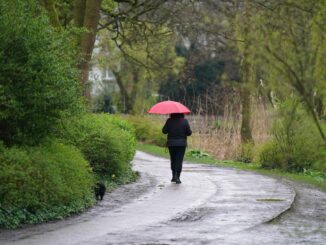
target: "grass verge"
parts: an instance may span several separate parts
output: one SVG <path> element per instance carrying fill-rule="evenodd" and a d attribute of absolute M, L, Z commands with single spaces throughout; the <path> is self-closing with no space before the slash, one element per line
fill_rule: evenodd
<path fill-rule="evenodd" d="M 308 174 L 300 173 L 291 173 L 287 172 L 277 169 L 262 169 L 259 164 L 248 163 L 250 164 L 227 160 L 228 161 L 214 159 L 212 156 L 199 157 L 190 155 L 186 153 L 185 160 L 186 161 L 194 163 L 200 163 L 214 165 L 221 167 L 229 167 L 249 171 L 253 171 L 265 175 L 276 177 L 283 177 L 300 183 L 307 184 L 320 189 L 326 192 L 326 180 L 323 176 L 315 175 L 312 171 L 308 171 Z M 166 148 L 153 145 L 138 143 L 137 150 L 152 154 L 158 156 L 162 157 L 169 158 L 169 154 Z"/>
<path fill-rule="evenodd" d="M 139 173 L 134 171 L 130 169 L 128 169 L 125 173 L 125 174 L 119 177 L 115 177 L 115 175 L 107 176 L 105 176 L 99 179 L 99 182 L 105 183 L 106 189 L 107 192 L 111 192 L 113 191 L 121 185 L 132 183 L 138 180 L 140 176 Z"/>

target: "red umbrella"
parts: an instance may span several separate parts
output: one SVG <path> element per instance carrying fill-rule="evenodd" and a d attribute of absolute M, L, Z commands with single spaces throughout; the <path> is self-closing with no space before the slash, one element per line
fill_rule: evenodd
<path fill-rule="evenodd" d="M 156 104 L 148 111 L 148 113 L 155 114 L 165 114 L 178 113 L 189 114 L 190 112 L 190 111 L 187 107 L 182 104 L 178 102 L 172 101 L 164 101 Z"/>

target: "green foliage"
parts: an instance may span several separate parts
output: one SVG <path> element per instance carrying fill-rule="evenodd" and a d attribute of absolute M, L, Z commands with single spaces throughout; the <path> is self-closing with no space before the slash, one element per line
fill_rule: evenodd
<path fill-rule="evenodd" d="M 215 129 L 220 129 L 222 126 L 222 121 L 219 119 L 218 119 L 212 123 L 212 128 Z"/>
<path fill-rule="evenodd" d="M 325 159 L 323 155 L 323 141 L 318 133 L 314 124 L 310 118 L 306 114 L 302 107 L 298 102 L 291 100 L 287 100 L 287 101 L 279 105 L 278 112 L 278 120 L 275 121 L 272 131 L 272 139 L 261 148 L 259 155 L 259 160 L 263 167 L 268 168 L 280 168 L 287 171 L 294 171 L 301 172 L 305 169 L 313 168 L 317 162 Z"/>
<path fill-rule="evenodd" d="M 135 130 L 134 126 L 126 119 L 121 117 L 122 116 L 114 115 L 110 115 L 107 120 L 112 124 L 120 129 L 128 132 L 132 135 L 135 136 L 136 133 Z"/>
<path fill-rule="evenodd" d="M 112 93 L 108 87 L 104 87 L 102 91 L 97 95 L 96 96 L 92 96 L 92 111 L 96 113 L 104 112 L 107 113 L 115 113 L 115 110 L 113 106 L 113 102 L 111 93 Z"/>
<path fill-rule="evenodd" d="M 189 149 L 186 154 L 186 156 L 191 157 L 197 159 L 204 159 L 210 157 L 210 155 L 209 154 L 202 151 L 198 149 Z"/>
<path fill-rule="evenodd" d="M 320 147 L 319 151 L 320 157 L 314 164 L 313 166 L 314 168 L 315 169 L 322 172 L 326 173 L 326 150 L 324 148 Z"/>
<path fill-rule="evenodd" d="M 159 146 L 166 146 L 166 137 L 167 136 L 162 133 L 162 127 L 164 126 L 159 123 L 149 118 L 138 116 L 130 116 L 126 119 L 132 124 L 135 129 L 136 138 L 137 140 L 145 143 L 152 144 Z"/>
<path fill-rule="evenodd" d="M 24 223 L 35 223 L 52 219 L 60 219 L 67 215 L 81 211 L 94 202 L 93 192 L 94 178 L 90 166 L 79 151 L 75 147 L 52 141 L 36 147 L 22 148 L 15 147 L 7 148 L 1 147 L 0 152 L 0 226 L 14 228 Z"/>
<path fill-rule="evenodd" d="M 14 0 L 10 1 L 0 0 L 0 116 L 0 137 L 6 145 L 21 144 L 38 144 L 51 130 L 63 114 L 72 114 L 81 108 L 79 89 L 79 84 L 76 78 L 76 71 L 73 56 L 73 49 L 69 33 L 53 28 L 48 24 L 48 20 L 34 0 Z"/>
<path fill-rule="evenodd" d="M 281 150 L 278 146 L 276 142 L 271 141 L 266 143 L 261 147 L 261 148 L 259 152 L 259 160 L 258 160 L 262 165 L 262 167 L 267 168 L 276 168 L 287 169 L 287 157 L 283 154 Z"/>
<path fill-rule="evenodd" d="M 64 122 L 61 129 L 58 130 L 55 134 L 65 142 L 68 142 L 80 149 L 93 168 L 94 172 L 101 176 L 113 176 L 111 175 L 121 176 L 131 168 L 130 161 L 132 160 L 135 153 L 135 138 L 132 127 L 125 121 L 122 118 L 114 117 L 104 114 L 86 114 L 79 118 L 72 118 Z"/>
<path fill-rule="evenodd" d="M 326 23 L 326 16 L 325 11 L 326 5 L 326 1 L 292 0 L 284 0 L 282 5 L 279 1 L 266 1 L 265 8 L 260 8 L 255 1 L 246 1 L 244 5 L 244 11 L 241 11 L 238 17 L 237 25 L 241 34 L 237 37 L 247 41 L 240 44 L 239 50 L 242 54 L 247 52 L 248 57 L 248 61 L 252 67 L 251 75 L 257 86 L 260 82 L 269 93 L 271 88 L 274 93 L 281 97 L 286 98 L 291 93 L 297 96 L 304 102 L 304 106 L 310 111 L 310 117 L 315 113 L 322 118 L 325 114 L 325 110 L 324 106 L 326 99 L 326 89 L 325 85 L 326 77 L 326 71 L 324 68 L 326 64 L 326 39 L 324 27 Z"/>
<path fill-rule="evenodd" d="M 224 63 L 221 61 L 217 59 L 210 59 L 212 60 L 207 60 L 203 62 L 196 65 L 194 70 L 195 76 L 195 77 L 199 82 L 204 83 L 208 83 L 208 85 L 211 83 L 215 83 L 219 82 L 219 80 L 223 72 L 224 68 Z"/>
<path fill-rule="evenodd" d="M 178 78 L 180 77 L 170 74 L 169 74 L 165 80 L 160 83 L 159 93 L 163 99 L 168 99 L 173 100 L 180 101 L 180 98 L 185 98 L 184 103 L 188 105 L 195 111 L 200 108 L 196 108 L 195 102 L 198 97 L 204 98 L 206 96 L 212 95 L 212 88 L 217 85 L 221 82 L 222 75 L 224 71 L 224 62 L 218 59 L 207 58 L 202 61 L 194 65 L 192 79 L 186 84 Z"/>
<path fill-rule="evenodd" d="M 108 12 L 113 12 L 117 7 L 117 1 L 111 0 L 103 0 L 101 4 L 101 8 Z"/>
<path fill-rule="evenodd" d="M 326 183 L 326 171 L 318 171 L 310 169 L 309 170 L 305 169 L 304 169 L 302 174 L 305 176 L 308 176 L 312 178 L 318 182 L 321 183 Z"/>
<path fill-rule="evenodd" d="M 254 147 L 255 147 L 253 143 L 251 141 L 250 143 L 246 143 L 241 145 L 240 154 L 238 155 L 236 160 L 240 162 L 246 163 L 250 163 L 253 162 L 254 156 Z"/>
<path fill-rule="evenodd" d="M 105 69 L 109 68 L 115 76 L 119 89 L 118 93 L 111 91 L 113 98 L 113 102 L 117 107 L 117 111 L 124 113 L 141 114 L 145 112 L 148 107 L 153 103 L 153 98 L 157 99 L 153 95 L 157 90 L 157 82 L 161 77 L 170 72 L 174 73 L 178 73 L 183 64 L 183 59 L 175 54 L 174 50 L 175 34 L 168 27 L 163 25 L 157 26 L 147 23 L 144 25 L 134 25 L 127 20 L 121 24 L 124 31 L 124 36 L 119 36 L 114 40 L 112 40 L 112 33 L 105 31 L 100 32 L 100 41 L 99 48 L 105 52 L 100 52 L 96 57 L 100 66 Z M 107 50 L 111 51 L 108 58 L 107 54 Z M 118 47 L 117 49 L 117 43 L 124 43 Z"/>
<path fill-rule="evenodd" d="M 106 187 L 106 191 L 109 192 L 113 191 L 115 189 L 120 185 L 127 184 L 136 181 L 139 177 L 139 173 L 136 171 L 134 171 L 130 168 L 129 168 L 125 171 L 124 171 L 123 175 L 115 176 L 117 175 L 113 174 L 110 176 L 105 176 L 99 177 L 99 182 L 100 182 L 104 183 Z"/>

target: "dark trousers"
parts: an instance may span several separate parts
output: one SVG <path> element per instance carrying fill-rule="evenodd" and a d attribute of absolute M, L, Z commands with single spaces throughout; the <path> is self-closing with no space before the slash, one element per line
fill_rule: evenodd
<path fill-rule="evenodd" d="M 177 175 L 179 178 L 182 170 L 182 165 L 186 147 L 184 146 L 168 146 L 169 150 L 171 163 L 171 169 L 173 173 Z"/>

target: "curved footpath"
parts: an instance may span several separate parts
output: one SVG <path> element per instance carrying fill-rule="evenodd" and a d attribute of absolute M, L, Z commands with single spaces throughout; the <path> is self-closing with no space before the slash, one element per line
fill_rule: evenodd
<path fill-rule="evenodd" d="M 134 161 L 134 168 L 142 174 L 139 182 L 123 186 L 105 196 L 105 199 L 96 206 L 83 214 L 66 220 L 28 227 L 14 231 L 0 231 L 0 244 L 47 244 L 170 244 L 291 244 L 296 243 L 321 244 L 326 241 L 326 193 L 284 180 L 271 178 L 250 172 L 198 164 L 185 164 L 181 178 L 183 182 L 180 186 L 170 182 L 170 172 L 168 160 L 137 151 Z"/>

